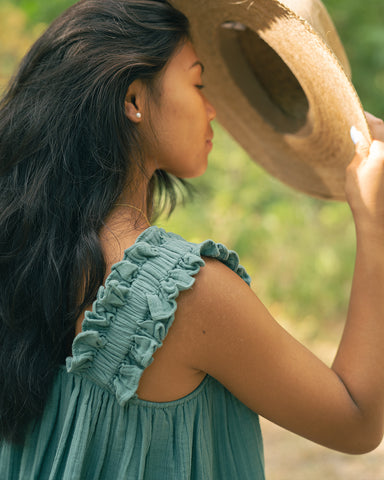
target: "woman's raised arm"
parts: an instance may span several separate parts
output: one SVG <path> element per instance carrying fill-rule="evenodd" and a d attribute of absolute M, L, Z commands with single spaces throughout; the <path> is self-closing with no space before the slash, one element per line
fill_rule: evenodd
<path fill-rule="evenodd" d="M 384 143 L 374 141 L 370 146 L 363 140 L 358 146 L 358 153 L 348 170 L 346 189 L 356 225 L 357 237 L 356 265 L 349 309 L 344 335 L 332 368 L 328 367 L 284 330 L 272 317 L 252 290 L 234 273 L 218 261 L 209 259 L 198 275 L 194 287 L 180 295 L 174 328 L 182 328 L 188 341 L 185 350 L 185 357 L 190 367 L 206 372 L 217 379 L 241 401 L 254 411 L 274 422 L 302 436 L 333 449 L 350 453 L 364 453 L 377 447 L 383 437 L 384 415 Z"/>

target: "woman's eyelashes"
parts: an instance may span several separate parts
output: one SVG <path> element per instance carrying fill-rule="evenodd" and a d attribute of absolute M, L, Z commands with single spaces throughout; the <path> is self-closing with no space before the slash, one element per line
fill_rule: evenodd
<path fill-rule="evenodd" d="M 200 85 L 196 85 L 197 88 L 201 90 L 206 87 L 204 86 L 206 85 L 201 84 Z"/>

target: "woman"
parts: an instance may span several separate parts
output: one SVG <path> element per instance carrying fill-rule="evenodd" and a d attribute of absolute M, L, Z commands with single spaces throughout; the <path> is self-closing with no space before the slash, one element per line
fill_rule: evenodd
<path fill-rule="evenodd" d="M 31 48 L 0 107 L 0 233 L 1 237 L 0 358 L 0 478 L 67 479 L 264 479 L 262 442 L 258 414 L 316 442 L 344 452 L 363 453 L 377 446 L 383 435 L 384 391 L 384 324 L 382 320 L 384 269 L 384 144 L 359 138 L 357 155 L 348 170 L 346 192 L 355 220 L 358 242 L 356 267 L 345 333 L 331 370 L 291 337 L 274 320 L 249 287 L 250 279 L 234 252 L 210 240 L 197 245 L 149 224 L 161 208 L 162 194 L 167 194 L 173 208 L 182 179 L 204 174 L 211 145 L 214 108 L 201 92 L 203 68 L 192 45 L 186 18 L 163 0 L 83 0 L 64 13 Z M 384 130 L 379 120 L 370 119 L 379 136 Z"/>

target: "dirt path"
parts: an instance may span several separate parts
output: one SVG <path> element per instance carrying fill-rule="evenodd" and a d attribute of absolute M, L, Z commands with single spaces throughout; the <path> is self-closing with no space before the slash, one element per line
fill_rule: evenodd
<path fill-rule="evenodd" d="M 262 425 L 265 449 L 266 471 L 266 480 L 384 480 L 384 441 L 375 451 L 363 456 L 351 456 L 338 453 L 312 443 L 280 428 L 265 420 L 261 420 Z"/>

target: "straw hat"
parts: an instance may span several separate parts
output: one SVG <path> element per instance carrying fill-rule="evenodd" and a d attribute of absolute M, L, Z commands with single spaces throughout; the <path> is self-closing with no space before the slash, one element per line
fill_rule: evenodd
<path fill-rule="evenodd" d="M 172 4 L 189 18 L 195 48 L 206 68 L 205 79 L 207 96 L 216 108 L 218 120 L 251 157 L 271 174 L 292 187 L 313 196 L 344 200 L 345 168 L 354 156 L 354 146 L 348 133 L 353 124 L 369 139 L 370 133 L 361 104 L 350 80 L 350 67 L 344 50 L 334 26 L 323 4 L 317 0 L 171 0 Z"/>

